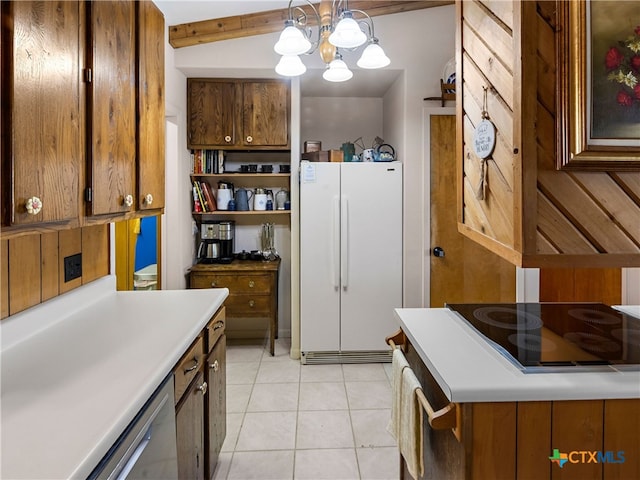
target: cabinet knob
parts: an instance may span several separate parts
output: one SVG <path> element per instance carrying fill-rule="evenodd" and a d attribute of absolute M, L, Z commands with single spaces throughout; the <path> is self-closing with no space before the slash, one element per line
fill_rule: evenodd
<path fill-rule="evenodd" d="M 148 193 L 144 198 L 144 203 L 148 205 L 151 205 L 153 202 L 153 197 L 151 193 Z"/>
<path fill-rule="evenodd" d="M 253 288 L 255 285 L 254 281 L 252 280 L 250 280 L 248 284 L 249 288 Z"/>
<path fill-rule="evenodd" d="M 253 137 L 251 136 L 247 136 L 246 139 L 247 142 L 250 143 L 253 141 Z"/>
<path fill-rule="evenodd" d="M 36 196 L 29 198 L 26 202 L 25 207 L 27 212 L 32 215 L 36 215 L 41 211 L 42 207 L 42 201 L 37 197 Z"/>
<path fill-rule="evenodd" d="M 249 305 L 252 309 L 255 305 L 255 301 L 254 300 L 250 300 L 249 303 Z"/>
<path fill-rule="evenodd" d="M 215 282 L 211 282 L 211 287 L 216 287 L 216 283 Z"/>
<path fill-rule="evenodd" d="M 210 369 L 211 369 L 215 372 L 217 372 L 219 369 L 219 363 L 217 359 L 211 364 L 210 365 Z"/>
<path fill-rule="evenodd" d="M 228 135 L 224 137 L 225 142 L 230 143 L 232 139 L 233 138 L 229 135 Z"/>
<path fill-rule="evenodd" d="M 125 206 L 130 207 L 133 205 L 133 196 L 129 194 L 124 197 L 123 202 Z"/>
<path fill-rule="evenodd" d="M 440 247 L 438 246 L 433 249 L 433 255 L 436 257 L 445 257 L 445 251 Z"/>
<path fill-rule="evenodd" d="M 203 382 L 200 386 L 197 387 L 197 391 L 198 390 L 203 394 L 201 395 L 206 395 L 208 386 L 207 382 Z"/>

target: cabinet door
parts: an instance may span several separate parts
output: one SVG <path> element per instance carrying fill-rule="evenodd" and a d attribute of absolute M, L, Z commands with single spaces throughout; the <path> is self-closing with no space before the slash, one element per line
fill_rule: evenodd
<path fill-rule="evenodd" d="M 236 81 L 221 81 L 206 79 L 188 79 L 188 148 L 205 148 L 211 146 L 232 146 L 236 144 L 236 114 L 235 116 L 237 98 L 236 93 Z"/>
<path fill-rule="evenodd" d="M 209 467 L 208 478 L 212 478 L 221 448 L 226 435 L 226 336 L 222 335 L 211 352 L 207 360 L 207 364 L 209 392 L 207 400 L 208 402 L 208 443 Z"/>
<path fill-rule="evenodd" d="M 203 374 L 200 372 L 177 406 L 176 415 L 176 426 L 178 462 L 178 478 L 194 480 L 204 479 L 205 456 L 204 443 L 204 395 L 206 391 L 206 385 L 203 381 Z"/>
<path fill-rule="evenodd" d="M 2 2 L 2 158 L 3 224 L 23 225 L 44 222 L 55 222 L 79 219 L 79 183 L 83 150 L 83 133 L 81 121 L 80 78 L 80 39 L 78 26 L 82 7 L 81 2 Z M 42 207 L 37 213 L 32 209 L 31 215 L 27 210 L 27 200 L 34 197 L 41 201 Z"/>
<path fill-rule="evenodd" d="M 244 82 L 243 87 L 243 129 L 242 144 L 247 147 L 256 146 L 270 146 L 284 148 L 289 146 L 289 127 L 288 123 L 289 113 L 289 91 L 288 84 L 281 81 L 259 81 L 255 82 Z"/>
<path fill-rule="evenodd" d="M 138 138 L 138 210 L 160 209 L 164 207 L 165 198 L 165 128 L 164 53 L 164 18 L 162 12 L 150 1 L 135 2 L 138 10 L 138 100 L 139 115 Z"/>
<path fill-rule="evenodd" d="M 88 149 L 91 192 L 90 213 L 94 215 L 125 212 L 133 209 L 135 196 L 136 114 L 135 9 L 133 1 L 110 1 L 86 2 L 90 15 L 91 46 L 87 49 L 91 58 L 92 78 L 87 90 L 88 98 L 87 112 L 90 131 Z"/>

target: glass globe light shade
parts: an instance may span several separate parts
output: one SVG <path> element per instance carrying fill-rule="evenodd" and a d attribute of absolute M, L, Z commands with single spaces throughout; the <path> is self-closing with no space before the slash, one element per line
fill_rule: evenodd
<path fill-rule="evenodd" d="M 342 48 L 354 48 L 364 44 L 367 40 L 367 36 L 360 28 L 357 22 L 352 17 L 351 12 L 346 11 L 343 18 L 337 24 L 333 33 L 329 37 L 330 42 L 337 47 Z"/>
<path fill-rule="evenodd" d="M 278 41 L 274 46 L 275 52 L 281 55 L 299 55 L 305 53 L 311 48 L 311 44 L 309 41 L 299 29 L 292 25 L 287 25 L 281 34 Z M 287 23 L 291 23 L 288 20 Z"/>
<path fill-rule="evenodd" d="M 306 72 L 306 67 L 301 60 L 297 55 L 283 55 L 278 63 L 275 68 L 276 73 L 280 75 L 291 77 L 301 75 Z"/>
<path fill-rule="evenodd" d="M 382 68 L 390 64 L 390 59 L 385 54 L 382 48 L 376 42 L 368 44 L 357 63 L 358 67 L 366 69 L 373 69 Z"/>
<path fill-rule="evenodd" d="M 330 63 L 328 67 L 323 74 L 323 78 L 328 81 L 335 82 L 341 82 L 346 81 L 353 77 L 353 73 L 349 70 L 346 64 L 343 60 L 339 59 L 335 59 Z"/>

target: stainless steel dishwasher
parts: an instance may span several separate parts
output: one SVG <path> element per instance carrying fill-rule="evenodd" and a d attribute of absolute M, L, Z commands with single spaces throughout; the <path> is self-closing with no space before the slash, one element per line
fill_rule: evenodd
<path fill-rule="evenodd" d="M 174 480 L 178 478 L 177 463 L 176 429 L 175 420 L 173 376 L 171 373 L 157 389 L 141 410 L 94 470 L 87 478 L 92 479 L 132 479 Z"/>

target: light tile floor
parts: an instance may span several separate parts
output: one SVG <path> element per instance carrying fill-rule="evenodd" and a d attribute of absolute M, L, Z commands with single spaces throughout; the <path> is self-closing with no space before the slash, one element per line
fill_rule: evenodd
<path fill-rule="evenodd" d="M 386 430 L 390 415 L 391 403 L 390 364 L 303 365 L 289 357 L 290 343 L 288 339 L 277 339 L 274 358 L 262 345 L 236 345 L 230 342 L 227 348 L 227 434 L 213 479 L 244 480 L 254 479 L 267 480 L 303 479 L 308 480 L 398 480 L 399 456 L 395 441 Z"/>

